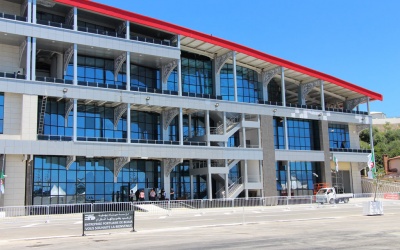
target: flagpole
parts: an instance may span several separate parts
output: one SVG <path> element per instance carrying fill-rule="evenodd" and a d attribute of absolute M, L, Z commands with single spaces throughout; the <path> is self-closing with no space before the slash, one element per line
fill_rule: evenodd
<path fill-rule="evenodd" d="M 372 121 L 372 117 L 370 120 L 369 128 L 370 144 L 372 156 L 374 156 L 373 159 L 374 168 L 376 168 L 376 164 L 374 152 L 374 145 L 373 134 Z M 371 117 L 370 111 L 370 107 L 369 103 L 370 99 L 368 96 L 367 101 L 367 106 L 368 116 Z M 370 166 L 369 169 L 372 173 L 372 170 Z"/>

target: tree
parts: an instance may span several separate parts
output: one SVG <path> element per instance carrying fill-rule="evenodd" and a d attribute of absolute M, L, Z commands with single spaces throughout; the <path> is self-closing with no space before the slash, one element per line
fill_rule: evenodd
<path fill-rule="evenodd" d="M 382 157 L 385 153 L 390 158 L 400 156 L 400 129 L 392 129 L 389 125 L 391 124 L 384 124 L 384 131 L 380 131 L 375 127 L 373 127 L 373 132 L 374 150 L 376 166 L 383 166 L 383 159 Z M 360 147 L 363 149 L 371 149 L 370 138 L 369 133 L 369 129 L 366 129 L 361 132 L 359 137 L 360 139 Z"/>

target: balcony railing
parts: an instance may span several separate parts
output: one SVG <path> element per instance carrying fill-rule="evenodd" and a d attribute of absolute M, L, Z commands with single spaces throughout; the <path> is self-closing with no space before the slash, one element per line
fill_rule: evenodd
<path fill-rule="evenodd" d="M 95 34 L 103 35 L 112 37 L 125 38 L 125 34 L 117 34 L 116 32 L 103 30 L 99 29 L 94 29 L 86 27 L 79 27 L 78 25 L 78 31 L 90 33 Z"/>
<path fill-rule="evenodd" d="M 68 25 L 61 23 L 48 21 L 46 20 L 37 20 L 37 24 L 50 26 L 53 27 L 68 29 L 72 30 L 73 29 L 73 25 Z"/>
<path fill-rule="evenodd" d="M 359 153 L 371 153 L 371 150 L 369 149 L 359 149 L 343 148 L 330 148 L 330 151 L 333 152 L 342 152 Z"/>
<path fill-rule="evenodd" d="M 12 73 L 2 72 L 0 72 L 0 77 L 10 78 L 21 79 L 25 80 L 26 79 L 26 75 L 15 73 L 17 72 Z"/>
<path fill-rule="evenodd" d="M 192 97 L 203 98 L 219 100 L 222 100 L 222 96 L 219 96 L 208 94 L 195 93 L 189 92 L 182 92 L 182 96 L 187 96 Z"/>
<path fill-rule="evenodd" d="M 21 21 L 26 22 L 27 20 L 27 18 L 25 17 L 15 15 L 11 14 L 4 13 L 0 13 L 0 18 L 3 18 L 13 20 Z"/>
<path fill-rule="evenodd" d="M 73 84 L 73 81 L 71 80 L 62 79 L 50 77 L 42 77 L 38 76 L 37 78 L 36 76 L 36 81 L 41 81 L 54 83 L 67 84 Z"/>
<path fill-rule="evenodd" d="M 160 45 L 176 47 L 177 45 L 169 40 L 165 39 L 163 40 L 155 38 L 151 38 L 142 36 L 137 36 L 131 36 L 130 39 L 131 40 L 143 42 L 156 44 Z"/>

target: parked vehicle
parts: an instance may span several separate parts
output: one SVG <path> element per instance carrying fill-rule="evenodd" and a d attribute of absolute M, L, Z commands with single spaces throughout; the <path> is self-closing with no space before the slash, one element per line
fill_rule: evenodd
<path fill-rule="evenodd" d="M 333 187 L 329 187 L 325 188 L 320 188 L 316 195 L 316 202 L 321 204 L 325 203 L 329 203 L 332 204 L 341 202 L 348 203 L 350 198 L 353 198 L 353 194 L 351 193 L 336 192 L 336 189 Z"/>

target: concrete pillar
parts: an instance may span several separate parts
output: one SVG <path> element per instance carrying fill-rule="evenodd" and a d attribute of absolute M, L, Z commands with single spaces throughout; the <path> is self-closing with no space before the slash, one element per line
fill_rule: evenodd
<path fill-rule="evenodd" d="M 27 42 L 26 49 L 27 47 L 26 60 L 26 70 L 25 74 L 26 76 L 26 80 L 31 80 L 31 57 L 32 49 L 31 45 L 32 45 L 31 41 L 31 37 L 27 37 Z"/>
<path fill-rule="evenodd" d="M 32 40 L 32 49 L 31 54 L 32 58 L 31 63 L 31 80 L 36 80 L 36 38 L 33 37 Z"/>
<path fill-rule="evenodd" d="M 232 57 L 233 65 L 233 72 L 234 88 L 234 101 L 236 102 L 238 101 L 237 84 L 237 80 L 236 63 L 236 52 L 233 52 L 233 59 Z"/>
<path fill-rule="evenodd" d="M 209 159 L 207 159 L 207 195 L 209 200 L 212 200 L 212 184 L 211 167 L 211 160 Z"/>
<path fill-rule="evenodd" d="M 329 132 L 328 121 L 322 120 L 319 123 L 319 129 L 320 143 L 321 149 L 324 153 L 324 162 L 321 162 L 321 170 L 322 182 L 328 183 L 329 186 L 333 185 L 332 184 L 331 166 L 330 165 L 331 157 L 329 139 Z"/>
<path fill-rule="evenodd" d="M 183 145 L 183 111 L 181 106 L 179 109 L 179 144 L 182 145 Z"/>
<path fill-rule="evenodd" d="M 271 196 L 277 196 L 276 177 L 276 167 L 274 139 L 273 122 L 273 116 L 266 116 L 262 115 L 260 124 L 261 128 L 261 145 L 263 149 L 262 174 L 263 192 L 266 197 Z"/>

